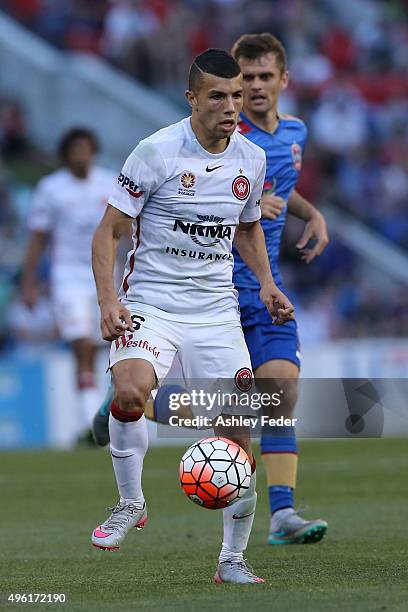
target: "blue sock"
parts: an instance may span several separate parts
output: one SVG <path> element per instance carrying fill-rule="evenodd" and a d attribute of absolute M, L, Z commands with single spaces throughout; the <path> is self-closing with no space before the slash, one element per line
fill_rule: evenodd
<path fill-rule="evenodd" d="M 273 427 L 269 426 L 262 427 L 261 444 L 261 454 L 297 453 L 297 446 L 295 428 L 290 426 Z M 294 490 L 291 486 L 277 485 L 273 485 L 268 487 L 269 502 L 271 514 L 281 509 L 294 506 Z"/>
<path fill-rule="evenodd" d="M 270 510 L 271 515 L 278 510 L 289 507 L 294 508 L 294 491 L 293 487 L 273 485 L 268 487 L 269 502 Z"/>
<path fill-rule="evenodd" d="M 168 424 L 171 415 L 178 414 L 169 408 L 170 403 L 170 395 L 175 394 L 179 394 L 185 392 L 185 389 L 179 385 L 164 385 L 158 389 L 156 396 L 153 403 L 154 413 L 154 420 L 159 423 L 164 424 Z"/>
<path fill-rule="evenodd" d="M 260 443 L 261 447 L 261 454 L 272 453 L 282 453 L 289 452 L 298 453 L 295 428 L 291 426 L 275 426 L 277 427 L 266 426 L 262 427 L 262 431 Z"/>

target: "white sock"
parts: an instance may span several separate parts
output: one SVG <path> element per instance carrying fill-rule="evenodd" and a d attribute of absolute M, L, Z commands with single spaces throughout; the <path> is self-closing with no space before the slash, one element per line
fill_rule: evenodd
<path fill-rule="evenodd" d="M 131 503 L 135 505 L 138 509 L 142 509 L 145 502 L 143 494 L 138 498 L 137 499 L 125 498 L 120 497 L 120 501 L 127 505 Z"/>
<path fill-rule="evenodd" d="M 255 490 L 256 484 L 256 472 L 254 472 L 251 477 L 249 488 L 243 497 L 237 502 L 228 507 L 223 510 L 224 534 L 222 547 L 219 560 L 221 562 L 231 559 L 238 559 L 243 558 L 243 553 L 247 546 L 254 518 L 257 495 Z M 233 518 L 239 516 L 244 518 Z"/>
<path fill-rule="evenodd" d="M 80 406 L 83 417 L 84 423 L 86 428 L 90 428 L 95 413 L 98 408 L 100 400 L 100 396 L 99 392 L 97 388 L 92 386 L 78 389 Z"/>
<path fill-rule="evenodd" d="M 224 543 L 223 542 L 219 558 L 219 562 L 221 563 L 225 561 L 239 561 L 243 559 L 243 552 L 241 552 L 237 553 L 230 550 L 228 546 Z"/>
<path fill-rule="evenodd" d="M 113 465 L 120 497 L 125 500 L 140 503 L 144 503 L 141 481 L 144 457 L 148 447 L 148 440 L 146 420 L 144 415 L 137 421 L 124 423 L 116 419 L 110 414 L 109 420 L 110 444 Z"/>

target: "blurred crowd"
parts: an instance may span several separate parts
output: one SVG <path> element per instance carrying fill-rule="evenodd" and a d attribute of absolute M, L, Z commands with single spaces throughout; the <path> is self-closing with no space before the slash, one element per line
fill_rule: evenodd
<path fill-rule="evenodd" d="M 408 252 L 408 0 L 319 0 L 313 3 L 302 0 L 0 0 L 0 7 L 60 49 L 86 51 L 102 55 L 116 66 L 149 86 L 159 90 L 181 104 L 189 64 L 194 55 L 211 46 L 229 47 L 238 36 L 245 32 L 271 31 L 284 42 L 289 55 L 290 85 L 282 101 L 282 110 L 302 117 L 310 130 L 299 188 L 300 192 L 318 206 L 332 205 L 344 213 L 357 218 L 402 249 Z M 311 341 L 330 337 L 399 336 L 408 334 L 408 292 L 391 283 L 386 285 L 364 266 L 353 252 L 343 246 L 333 233 L 330 245 L 319 261 L 307 267 L 301 263 L 293 247 L 302 228 L 296 223 L 289 223 L 283 247 L 284 277 L 298 305 Z M 23 117 L 12 101 L 0 101 L 0 148 L 7 159 L 18 156 L 27 145 Z M 13 199 L 9 194 L 19 190 L 0 161 L 0 194 L 4 203 Z M 10 203 L 0 209 L 0 236 L 15 231 L 15 213 Z M 0 256 L 0 275 L 8 255 L 3 252 Z M 0 294 L 0 308 L 7 300 Z"/>

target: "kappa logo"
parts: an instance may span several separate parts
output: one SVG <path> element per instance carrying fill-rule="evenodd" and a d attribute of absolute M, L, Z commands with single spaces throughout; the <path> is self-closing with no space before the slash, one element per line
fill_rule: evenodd
<path fill-rule="evenodd" d="M 131 196 L 135 198 L 139 198 L 143 195 L 143 191 L 138 191 L 139 187 L 136 182 L 130 179 L 129 177 L 122 173 L 121 172 L 118 178 L 118 182 Z"/>
<path fill-rule="evenodd" d="M 241 174 L 234 179 L 232 183 L 232 192 L 237 199 L 242 201 L 248 198 L 250 194 L 250 184 L 249 180 L 245 176 Z"/>
<path fill-rule="evenodd" d="M 300 145 L 297 143 L 293 143 L 291 146 L 291 152 L 293 164 L 294 169 L 299 172 L 301 170 L 302 164 L 302 151 Z"/>
<path fill-rule="evenodd" d="M 210 247 L 215 245 L 220 242 L 221 239 L 226 238 L 231 239 L 232 233 L 232 226 L 222 224 L 225 218 L 223 218 L 213 215 L 197 215 L 198 220 L 197 223 L 193 223 L 177 220 L 174 222 L 173 231 L 181 230 L 185 234 L 189 234 L 193 242 L 198 245 L 205 247 Z M 202 225 L 207 222 L 215 224 L 216 225 Z M 210 241 L 203 241 L 204 238 L 210 239 Z"/>

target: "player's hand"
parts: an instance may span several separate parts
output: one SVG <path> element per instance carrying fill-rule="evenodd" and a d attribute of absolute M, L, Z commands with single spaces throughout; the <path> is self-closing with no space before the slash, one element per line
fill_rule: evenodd
<path fill-rule="evenodd" d="M 266 287 L 262 287 L 259 294 L 262 301 L 268 310 L 272 318 L 273 323 L 279 325 L 283 324 L 286 322 L 294 319 L 294 307 L 286 295 L 279 290 L 273 283 L 272 285 Z"/>
<path fill-rule="evenodd" d="M 270 194 L 265 193 L 261 199 L 261 213 L 263 218 L 276 219 L 280 215 L 286 204 L 285 200 L 281 197 Z"/>
<path fill-rule="evenodd" d="M 21 297 L 24 304 L 31 310 L 34 308 L 39 298 L 39 288 L 37 283 L 30 281 L 23 281 L 21 288 Z"/>
<path fill-rule="evenodd" d="M 134 331 L 134 328 L 130 311 L 122 304 L 118 300 L 110 302 L 104 303 L 100 305 L 101 315 L 101 333 L 104 340 L 112 341 L 121 336 L 127 331 Z"/>
<path fill-rule="evenodd" d="M 320 212 L 316 210 L 311 219 L 307 223 L 301 237 L 296 246 L 301 255 L 301 259 L 307 263 L 309 263 L 323 252 L 329 242 L 327 226 L 323 216 Z M 315 245 L 311 248 L 307 248 L 307 244 L 312 240 L 315 241 Z"/>

